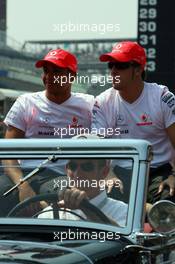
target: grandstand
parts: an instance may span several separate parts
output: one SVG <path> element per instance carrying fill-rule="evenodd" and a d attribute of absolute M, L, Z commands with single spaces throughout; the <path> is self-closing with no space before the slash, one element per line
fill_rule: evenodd
<path fill-rule="evenodd" d="M 6 44 L 2 45 L 4 37 L 4 32 L 0 30 L 0 86 L 3 87 L 12 88 L 20 90 L 33 91 L 37 91 L 42 89 L 42 84 L 40 76 L 41 70 L 35 69 L 34 64 L 36 60 L 42 58 L 49 50 L 59 48 L 63 48 L 69 50 L 77 56 L 79 64 L 79 75 L 86 75 L 90 76 L 96 74 L 100 75 L 104 75 L 108 73 L 107 69 L 105 64 L 99 62 L 98 57 L 102 52 L 106 52 L 111 49 L 114 43 L 121 41 L 121 39 L 85 40 L 75 40 L 53 41 L 27 41 L 21 46 L 15 41 L 7 38 L 7 43 L 11 42 L 11 46 Z M 74 90 L 87 92 L 90 84 L 74 85 Z"/>
<path fill-rule="evenodd" d="M 4 37 L 4 32 L 0 30 L 0 87 L 13 88 L 13 89 L 22 90 L 27 90 L 36 91 L 40 89 L 41 89 L 42 85 L 39 74 L 36 71 L 34 67 L 34 63 L 35 59 L 34 53 L 32 53 L 26 50 L 26 51 L 22 49 L 20 45 L 18 43 L 7 36 L 6 37 L 6 42 L 3 41 Z"/>
<path fill-rule="evenodd" d="M 95 74 L 97 77 L 97 83 L 76 83 L 72 86 L 74 91 L 87 92 L 97 94 L 108 87 L 111 84 L 101 85 L 99 81 L 100 77 L 109 74 L 105 63 L 100 63 L 98 59 L 99 54 L 110 50 L 114 43 L 124 40 L 122 39 L 99 39 L 61 40 L 57 39 L 52 41 L 46 40 L 26 40 L 25 43 L 19 43 L 7 35 L 6 28 L 6 0 L 1 0 L 0 3 L 0 87 L 17 90 L 36 91 L 43 89 L 41 78 L 40 79 L 41 70 L 35 69 L 34 64 L 36 60 L 42 58 L 49 50 L 57 48 L 63 48 L 69 50 L 77 56 L 79 63 L 79 75 L 86 75 L 92 78 Z M 175 84 L 175 36 L 172 19 L 175 19 L 173 12 L 175 5 L 175 1 L 169 1 L 168 6 L 164 0 L 158 0 L 146 1 L 138 0 L 138 38 L 129 40 L 137 40 L 144 46 L 147 53 L 148 61 L 148 80 L 160 83 L 167 84 L 171 90 L 174 90 Z"/>

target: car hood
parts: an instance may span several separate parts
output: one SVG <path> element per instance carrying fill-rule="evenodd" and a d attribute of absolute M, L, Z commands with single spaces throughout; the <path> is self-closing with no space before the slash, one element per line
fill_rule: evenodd
<path fill-rule="evenodd" d="M 47 263 L 51 264 L 58 263 L 70 264 L 77 263 L 95 263 L 92 261 L 96 260 L 96 261 L 106 257 L 107 258 L 112 255 L 116 255 L 118 253 L 126 246 L 127 242 L 120 241 L 107 241 L 103 242 L 95 241 L 69 241 L 62 243 L 62 245 L 59 244 L 34 242 L 4 240 L 0 240 L 0 263 L 17 263 L 15 264 L 22 263 L 43 263 L 43 264 Z"/>

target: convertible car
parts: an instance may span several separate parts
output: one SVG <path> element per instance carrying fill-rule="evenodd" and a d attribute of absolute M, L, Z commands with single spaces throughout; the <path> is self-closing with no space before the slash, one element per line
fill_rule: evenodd
<path fill-rule="evenodd" d="M 175 263 L 175 205 L 168 201 L 161 201 L 153 205 L 146 206 L 146 201 L 149 167 L 153 154 L 149 142 L 141 140 L 91 139 L 32 139 L 0 140 L 0 176 L 3 183 L 4 178 L 11 180 L 15 174 L 20 176 L 17 182 L 1 186 L 0 203 L 1 212 L 0 225 L 0 263 L 27 263 L 72 264 L 84 263 L 104 264 L 121 263 L 132 264 L 169 263 Z M 33 194 L 26 192 L 26 199 L 19 199 L 21 190 L 26 183 L 34 190 Z"/>

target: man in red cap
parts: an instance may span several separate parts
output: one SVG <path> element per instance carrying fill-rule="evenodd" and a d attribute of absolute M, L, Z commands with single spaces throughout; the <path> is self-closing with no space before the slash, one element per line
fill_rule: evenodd
<path fill-rule="evenodd" d="M 145 139 L 151 142 L 154 156 L 151 166 L 147 202 L 153 203 L 160 199 L 166 199 L 174 200 L 175 194 L 175 173 L 172 168 L 171 164 L 174 159 L 175 135 L 175 96 L 170 92 L 166 86 L 160 85 L 153 83 L 144 82 L 146 59 L 146 55 L 144 50 L 137 42 L 125 41 L 115 45 L 111 52 L 104 54 L 100 56 L 100 61 L 108 63 L 113 82 L 113 87 L 105 91 L 97 96 L 93 111 L 94 115 L 92 129 L 98 130 L 100 135 L 101 128 L 105 128 L 105 137 Z M 123 172 L 123 167 L 127 168 L 127 164 L 121 164 L 113 169 L 118 173 L 120 167 Z M 127 194 L 127 189 L 126 176 L 123 180 L 125 196 Z M 128 182 L 130 177 L 128 175 Z M 125 201 L 127 201 L 127 196 Z"/>
<path fill-rule="evenodd" d="M 7 127 L 5 138 L 9 139 L 14 138 L 69 138 L 77 134 L 80 128 L 90 129 L 91 123 L 91 116 L 92 108 L 94 103 L 93 96 L 85 94 L 75 93 L 71 93 L 71 86 L 76 76 L 77 70 L 77 60 L 75 56 L 69 52 L 62 49 L 58 49 L 54 50 L 51 50 L 43 59 L 36 62 L 36 68 L 43 68 L 43 72 L 42 79 L 46 90 L 38 92 L 25 94 L 19 97 L 8 113 L 4 121 Z M 19 166 L 18 160 L 10 160 L 8 163 L 8 167 L 6 170 L 6 176 L 1 177 L 1 193 L 3 193 L 15 184 L 19 182 L 22 177 L 27 174 L 26 168 L 28 168 L 28 161 L 21 161 Z M 23 183 L 18 189 L 19 193 L 18 197 L 12 199 L 12 203 L 6 200 L 1 204 L 13 206 L 13 202 L 17 203 L 16 198 L 22 201 L 27 198 L 35 195 L 35 192 L 39 192 L 39 190 L 34 190 L 33 187 L 40 185 L 40 182 L 47 182 L 49 179 L 41 177 L 34 177 L 32 186 L 28 182 Z M 64 164 L 57 165 L 58 174 L 64 174 Z M 34 169 L 37 166 L 39 162 L 35 160 L 31 162 Z M 53 173 L 48 173 L 50 179 L 52 174 Z M 35 179 L 39 183 L 36 184 Z M 10 198 L 11 195 L 5 199 Z"/>

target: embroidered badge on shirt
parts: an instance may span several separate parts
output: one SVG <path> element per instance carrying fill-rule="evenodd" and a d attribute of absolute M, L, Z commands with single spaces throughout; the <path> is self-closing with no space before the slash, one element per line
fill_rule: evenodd
<path fill-rule="evenodd" d="M 69 126 L 68 124 L 68 127 L 73 128 L 77 128 L 84 127 L 82 125 L 78 124 L 78 119 L 75 115 L 74 117 L 73 115 L 72 122 Z"/>
<path fill-rule="evenodd" d="M 138 126 L 148 126 L 153 124 L 151 118 L 147 113 L 144 113 L 140 115 L 140 119 L 141 121 L 135 124 Z"/>

